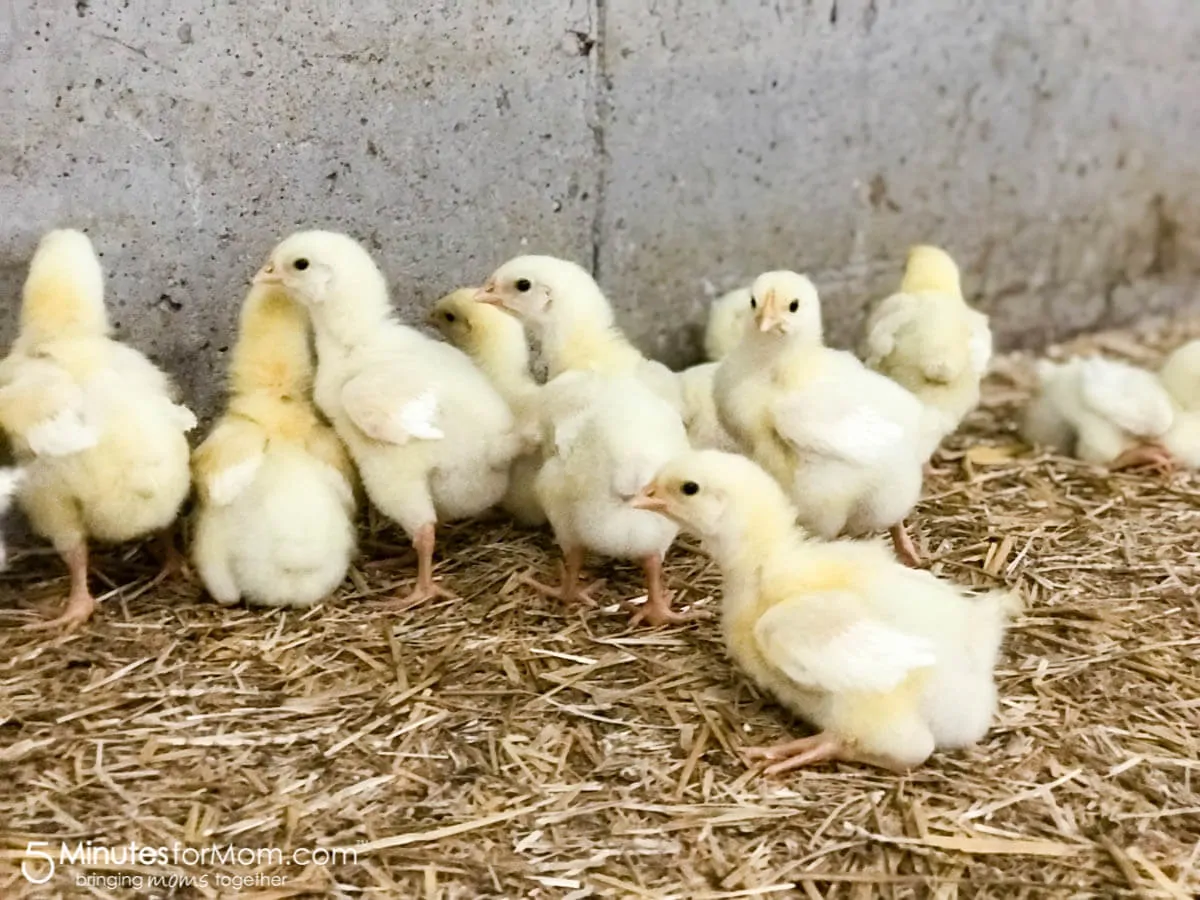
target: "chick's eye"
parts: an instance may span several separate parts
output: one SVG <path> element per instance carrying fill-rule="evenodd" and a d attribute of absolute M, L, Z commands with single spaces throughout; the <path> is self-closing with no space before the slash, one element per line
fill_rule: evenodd
<path fill-rule="evenodd" d="M 309 261 L 305 258 L 298 258 L 293 263 L 293 268 L 299 271 L 306 270 L 309 266 Z"/>
<path fill-rule="evenodd" d="M 750 306 L 753 310 L 754 309 L 758 306 L 757 305 L 756 299 L 752 296 L 750 302 Z"/>
<path fill-rule="evenodd" d="M 444 317 L 446 321 L 452 323 L 456 321 L 456 315 L 450 312 L 444 313 Z"/>
<path fill-rule="evenodd" d="M 799 307 L 799 300 L 794 300 L 790 303 L 789 308 L 790 312 L 794 313 L 798 311 Z"/>
<path fill-rule="evenodd" d="M 522 277 L 515 282 L 515 287 L 518 292 L 528 292 L 531 288 L 531 280 Z"/>
<path fill-rule="evenodd" d="M 693 481 L 686 481 L 681 486 L 681 492 L 685 495 L 691 496 L 697 494 L 700 489 L 699 485 Z"/>

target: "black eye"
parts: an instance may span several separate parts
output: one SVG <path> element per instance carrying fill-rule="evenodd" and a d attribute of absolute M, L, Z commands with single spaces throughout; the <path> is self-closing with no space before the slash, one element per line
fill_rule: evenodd
<path fill-rule="evenodd" d="M 300 271 L 306 270 L 309 266 L 309 261 L 305 258 L 298 258 L 293 263 L 293 268 Z"/>
<path fill-rule="evenodd" d="M 755 309 L 757 305 L 756 300 L 752 295 L 750 302 L 751 309 Z"/>
<path fill-rule="evenodd" d="M 444 317 L 446 321 L 452 323 L 456 321 L 456 315 L 450 312 L 444 313 Z"/>
<path fill-rule="evenodd" d="M 799 307 L 799 300 L 793 300 L 789 306 L 789 310 L 794 313 L 798 311 Z"/>
<path fill-rule="evenodd" d="M 686 481 L 681 486 L 681 492 L 685 495 L 691 496 L 697 494 L 701 488 L 695 481 Z"/>
<path fill-rule="evenodd" d="M 522 277 L 515 282 L 515 287 L 518 292 L 528 292 L 531 288 L 531 280 Z"/>

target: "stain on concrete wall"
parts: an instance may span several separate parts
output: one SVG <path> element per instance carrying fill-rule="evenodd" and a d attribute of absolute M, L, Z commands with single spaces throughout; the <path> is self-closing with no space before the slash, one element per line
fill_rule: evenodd
<path fill-rule="evenodd" d="M 845 344 L 856 330 L 865 305 L 893 286 L 907 245 L 927 239 L 947 244 L 965 264 L 967 289 L 994 315 L 1002 339 L 1027 341 L 1192 300 L 1187 281 L 1200 265 L 1200 103 L 1200 9 L 1190 0 L 1070 0 L 1055 4 L 977 0 L 485 0 L 344 3 L 88 0 L 0 0 L 0 288 L 7 298 L 1 336 L 10 338 L 24 266 L 41 231 L 64 224 L 85 227 L 103 254 L 113 317 L 121 334 L 169 365 L 202 408 L 211 409 L 245 281 L 278 237 L 302 225 L 344 228 L 370 245 L 390 277 L 397 306 L 410 318 L 442 291 L 479 279 L 518 251 L 555 253 L 594 267 L 628 328 L 647 348 L 677 363 L 690 360 L 707 299 L 764 269 L 787 266 L 811 272 L 822 287 L 832 339 Z"/>

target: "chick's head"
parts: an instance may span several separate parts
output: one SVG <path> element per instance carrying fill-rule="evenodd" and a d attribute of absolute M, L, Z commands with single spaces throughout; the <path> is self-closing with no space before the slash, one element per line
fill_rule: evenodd
<path fill-rule="evenodd" d="M 450 343 L 472 356 L 477 357 L 491 350 L 506 350 L 513 352 L 526 348 L 524 331 L 519 321 L 492 304 L 475 302 L 480 288 L 469 287 L 456 290 L 438 300 L 431 309 L 428 320 Z"/>
<path fill-rule="evenodd" d="M 790 527 L 796 516 L 778 484 L 759 466 L 744 456 L 712 450 L 698 450 L 681 454 L 662 467 L 648 486 L 630 502 L 634 507 L 658 512 L 703 539 L 718 542 L 734 533 L 744 533 L 749 525 Z"/>
<path fill-rule="evenodd" d="M 368 252 L 348 235 L 325 231 L 307 231 L 293 234 L 275 247 L 266 263 L 253 278 L 256 284 L 281 285 L 293 299 L 312 309 L 322 306 L 339 297 L 372 298 L 386 297 L 387 291 L 384 277 Z"/>
<path fill-rule="evenodd" d="M 1200 340 L 1193 340 L 1172 352 L 1160 370 L 1159 377 L 1164 386 L 1175 402 L 1185 411 L 1193 411 L 1200 410 Z"/>
<path fill-rule="evenodd" d="M 909 250 L 901 290 L 905 293 L 933 292 L 948 293 L 961 296 L 960 274 L 957 265 L 947 252 L 935 246 L 929 245 L 916 245 Z"/>
<path fill-rule="evenodd" d="M 503 309 L 531 325 L 544 327 L 553 319 L 580 318 L 606 325 L 612 322 L 611 310 L 605 297 L 589 273 L 575 263 L 547 256 L 528 255 L 515 258 L 496 269 L 476 295 L 477 301 Z"/>
<path fill-rule="evenodd" d="M 821 341 L 822 327 L 820 303 L 816 288 L 809 277 L 787 270 L 764 273 L 756 278 L 751 289 L 749 301 L 756 329 L 762 333 L 786 335 L 812 341 Z"/>

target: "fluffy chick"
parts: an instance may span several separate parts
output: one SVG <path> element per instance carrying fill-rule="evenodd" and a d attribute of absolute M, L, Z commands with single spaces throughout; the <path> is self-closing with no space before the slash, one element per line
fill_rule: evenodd
<path fill-rule="evenodd" d="M 976 599 L 928 573 L 900 566 L 877 544 L 844 540 L 831 543 L 812 542 L 794 524 L 796 512 L 776 482 L 753 462 L 737 455 L 695 450 L 666 464 L 633 506 L 662 513 L 699 537 L 720 568 L 723 576 L 722 627 L 729 655 L 755 682 L 793 712 L 823 730 L 818 735 L 769 748 L 751 748 L 747 755 L 774 761 L 770 774 L 830 759 L 868 763 L 900 771 L 919 765 L 935 750 L 969 746 L 984 736 L 995 714 L 997 698 L 993 672 L 1007 619 L 1017 604 L 1012 596 L 996 592 Z"/>
<path fill-rule="evenodd" d="M 949 254 L 937 247 L 922 245 L 910 249 L 900 291 L 882 300 L 868 318 L 861 355 L 868 366 L 890 377 L 909 390 L 938 415 L 928 416 L 930 454 L 944 437 L 956 429 L 964 417 L 979 404 L 981 382 L 992 355 L 992 338 L 986 315 L 970 308 L 962 296 L 959 269 Z"/>
<path fill-rule="evenodd" d="M 1073 358 L 1062 364 L 1042 359 L 1037 366 L 1039 389 L 1023 412 L 1021 430 L 1027 441 L 1085 461 L 1117 468 L 1149 464 L 1168 471 L 1171 465 L 1170 455 L 1161 443 L 1175 421 L 1175 411 L 1168 391 L 1156 375 L 1125 363 L 1100 357 Z"/>
<path fill-rule="evenodd" d="M 355 548 L 353 469 L 334 430 L 319 420 L 311 401 L 313 370 L 306 313 L 276 285 L 253 286 L 244 303 L 230 370 L 230 396 L 227 411 L 193 455 L 192 466 L 200 500 L 193 545 L 193 560 L 206 589 L 219 603 L 230 605 L 242 599 L 269 606 L 307 607 L 327 597 L 344 579 Z"/>
<path fill-rule="evenodd" d="M 508 261 L 493 273 L 476 296 L 478 301 L 501 307 L 519 318 L 539 340 L 548 365 L 549 379 L 567 371 L 591 371 L 613 376 L 631 376 L 642 382 L 682 415 L 683 411 L 682 393 L 676 374 L 660 363 L 646 358 L 625 336 L 616 325 L 611 305 L 589 273 L 575 263 L 547 256 L 521 256 Z"/>
<path fill-rule="evenodd" d="M 516 521 L 529 527 L 541 526 L 547 520 L 536 495 L 534 483 L 541 461 L 538 433 L 537 401 L 540 388 L 531 373 L 528 341 L 523 327 L 517 319 L 493 306 L 475 302 L 476 288 L 463 288 L 440 298 L 430 312 L 429 321 L 448 340 L 472 359 L 508 403 L 523 434 L 528 434 L 533 449 L 515 458 L 509 474 L 509 485 L 501 505 Z"/>
<path fill-rule="evenodd" d="M 717 409 L 714 394 L 714 385 L 717 372 L 720 366 L 720 362 L 709 362 L 690 367 L 677 374 L 683 394 L 683 420 L 692 447 L 703 449 L 715 449 L 733 452 L 738 450 L 738 444 L 722 425 Z"/>
<path fill-rule="evenodd" d="M 97 605 L 87 585 L 88 539 L 121 543 L 170 527 L 190 489 L 186 433 L 197 423 L 189 409 L 174 402 L 175 393 L 166 376 L 139 352 L 112 339 L 104 303 L 103 272 L 90 240 L 78 230 L 56 230 L 46 235 L 36 249 L 24 287 L 18 338 L 0 368 L 0 426 L 7 432 L 17 458 L 27 471 L 17 496 L 35 531 L 52 541 L 70 572 L 70 594 L 59 618 L 30 627 L 77 627 L 89 618 Z"/>
<path fill-rule="evenodd" d="M 1194 340 L 1180 347 L 1169 356 L 1159 372 L 1159 379 L 1170 395 L 1175 407 L 1175 412 L 1172 425 L 1163 437 L 1163 444 L 1173 459 L 1191 468 L 1200 468 L 1200 340 Z"/>
<path fill-rule="evenodd" d="M 400 525 L 412 539 L 418 561 L 417 582 L 408 601 L 452 595 L 433 581 L 433 558 L 436 522 L 478 515 L 498 503 L 507 489 L 509 467 L 521 448 L 511 410 L 487 379 L 462 352 L 398 322 L 391 307 L 385 278 L 365 249 L 346 235 L 321 231 L 297 232 L 279 244 L 254 279 L 260 284 L 279 284 L 309 312 L 318 354 L 313 398 L 350 451 L 368 496 L 377 508 Z"/>
<path fill-rule="evenodd" d="M 706 356 L 709 361 L 719 361 L 729 354 L 741 340 L 745 332 L 747 323 L 752 316 L 750 301 L 751 290 L 748 286 L 730 291 L 713 301 L 710 307 L 704 338 L 704 345 Z"/>
<path fill-rule="evenodd" d="M 641 562 L 646 577 L 647 601 L 634 617 L 656 626 L 691 618 L 673 611 L 662 578 L 662 560 L 676 535 L 676 527 L 659 516 L 629 507 L 628 501 L 642 490 L 665 461 L 690 448 L 681 420 L 669 404 L 634 377 L 570 371 L 546 384 L 542 408 L 547 456 L 536 479 L 536 491 L 564 555 L 563 587 L 549 591 L 569 601 L 580 597 L 579 579 L 586 551 L 612 558 Z"/>
<path fill-rule="evenodd" d="M 747 453 L 779 481 L 798 505 L 803 526 L 823 538 L 890 529 L 897 553 L 908 564 L 917 565 L 918 553 L 902 522 L 919 498 L 925 454 L 926 413 L 915 396 L 895 382 L 863 366 L 853 355 L 823 346 L 819 297 L 811 281 L 795 272 L 765 272 L 753 284 L 751 302 L 755 317 L 743 340 L 720 365 L 713 389 L 721 423 Z"/>

